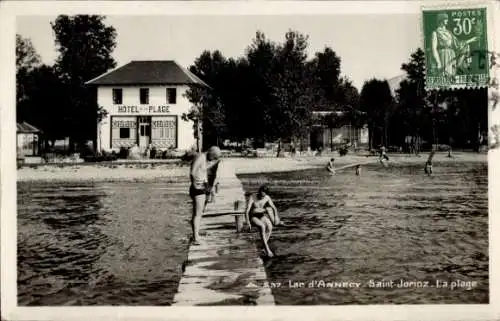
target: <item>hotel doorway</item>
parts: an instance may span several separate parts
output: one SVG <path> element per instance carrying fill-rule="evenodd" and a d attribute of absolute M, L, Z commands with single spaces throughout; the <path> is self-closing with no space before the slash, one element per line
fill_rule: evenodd
<path fill-rule="evenodd" d="M 150 145 L 151 141 L 151 116 L 139 116 L 138 119 L 138 143 L 140 150 L 144 150 Z"/>

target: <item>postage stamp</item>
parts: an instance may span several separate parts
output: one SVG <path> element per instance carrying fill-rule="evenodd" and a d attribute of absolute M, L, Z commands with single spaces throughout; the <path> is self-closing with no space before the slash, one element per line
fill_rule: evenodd
<path fill-rule="evenodd" d="M 489 80 L 488 39 L 488 7 L 479 5 L 475 7 L 449 8 L 422 10 L 422 21 L 426 68 L 426 89 L 434 89 L 477 88 L 487 86 Z"/>

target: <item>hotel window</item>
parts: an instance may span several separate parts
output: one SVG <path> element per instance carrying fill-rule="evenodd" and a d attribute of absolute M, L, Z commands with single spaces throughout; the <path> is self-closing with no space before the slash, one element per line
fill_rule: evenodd
<path fill-rule="evenodd" d="M 176 99 L 177 93 L 176 88 L 167 88 L 167 103 L 170 104 L 176 104 Z"/>
<path fill-rule="evenodd" d="M 149 88 L 140 88 L 140 104 L 149 104 Z"/>
<path fill-rule="evenodd" d="M 122 89 L 114 88 L 113 87 L 112 92 L 113 104 L 122 104 L 123 102 L 123 91 Z"/>
<path fill-rule="evenodd" d="M 119 130 L 119 134 L 121 139 L 129 139 L 130 137 L 130 128 L 120 128 Z"/>

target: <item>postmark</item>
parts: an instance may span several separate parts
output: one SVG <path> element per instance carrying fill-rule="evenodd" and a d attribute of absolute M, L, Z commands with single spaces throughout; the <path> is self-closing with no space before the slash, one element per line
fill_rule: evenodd
<path fill-rule="evenodd" d="M 490 62 L 486 54 L 491 45 L 488 36 L 489 29 L 488 6 L 481 4 L 476 5 L 458 6 L 452 8 L 445 6 L 429 8 L 422 8 L 422 23 L 423 45 L 425 54 L 426 74 L 426 90 L 447 89 L 474 88 L 488 87 L 490 78 Z"/>

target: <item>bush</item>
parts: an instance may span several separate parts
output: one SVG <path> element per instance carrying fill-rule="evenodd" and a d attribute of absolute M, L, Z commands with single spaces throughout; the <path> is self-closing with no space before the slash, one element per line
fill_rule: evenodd
<path fill-rule="evenodd" d="M 43 154 L 43 158 L 46 163 L 51 163 L 56 161 L 54 160 L 58 157 L 57 156 L 54 152 L 46 152 Z"/>
<path fill-rule="evenodd" d="M 194 158 L 196 154 L 196 153 L 192 151 L 188 151 L 183 155 L 181 157 L 181 161 L 186 162 L 191 162 Z"/>
<path fill-rule="evenodd" d="M 118 155 L 116 152 L 112 151 L 111 153 L 104 151 L 101 153 L 95 153 L 91 155 L 84 156 L 83 158 L 85 162 L 95 162 L 110 161 L 114 161 L 118 159 Z"/>
<path fill-rule="evenodd" d="M 242 155 L 244 157 L 258 157 L 258 153 L 256 149 L 245 149 L 247 150 L 243 150 Z"/>
<path fill-rule="evenodd" d="M 102 156 L 104 156 L 104 160 L 107 161 L 114 161 L 118 159 L 118 156 L 116 152 L 114 151 L 110 152 L 112 153 L 107 153 L 104 155 Z"/>
<path fill-rule="evenodd" d="M 348 148 L 345 146 L 342 147 L 338 149 L 340 150 L 338 151 L 340 156 L 344 156 L 348 154 Z"/>
<path fill-rule="evenodd" d="M 86 144 L 80 144 L 76 150 L 75 152 L 79 153 L 81 157 L 85 158 L 84 157 L 93 155 L 96 153 Z"/>
<path fill-rule="evenodd" d="M 127 159 L 129 155 L 129 149 L 124 147 L 121 147 L 118 154 L 118 158 L 123 159 Z"/>
<path fill-rule="evenodd" d="M 444 144 L 438 144 L 437 147 L 437 151 L 449 151 L 450 149 L 450 145 Z"/>
<path fill-rule="evenodd" d="M 87 162 L 98 162 L 102 161 L 102 157 L 96 154 L 94 155 L 88 155 L 83 157 L 84 161 Z"/>
<path fill-rule="evenodd" d="M 149 155 L 151 159 L 152 159 L 156 158 L 157 150 L 155 146 L 153 146 L 150 151 L 150 155 Z"/>
<path fill-rule="evenodd" d="M 155 156 L 158 157 L 158 155 L 163 159 L 170 159 L 179 157 L 183 156 L 173 147 L 170 147 L 165 150 L 161 151 L 162 150 L 156 150 L 155 148 Z M 151 156 L 151 158 L 153 158 L 152 154 L 150 154 Z M 153 150 L 152 148 L 151 153 Z"/>

